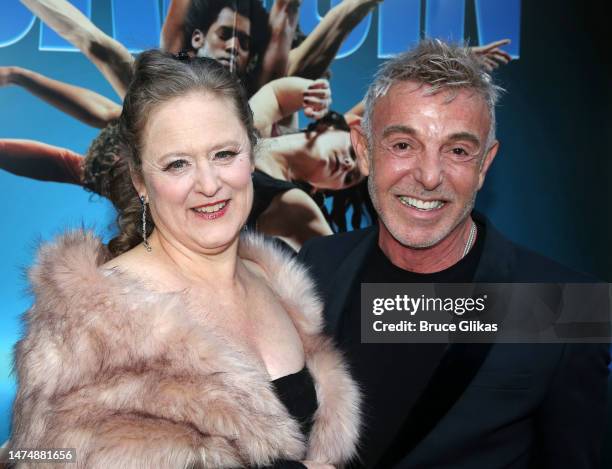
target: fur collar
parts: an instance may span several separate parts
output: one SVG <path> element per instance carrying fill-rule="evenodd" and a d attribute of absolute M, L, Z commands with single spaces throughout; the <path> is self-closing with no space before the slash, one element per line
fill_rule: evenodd
<path fill-rule="evenodd" d="M 12 447 L 76 447 L 88 467 L 171 467 L 188 467 L 194 464 L 215 467 L 267 464 L 276 459 L 308 459 L 339 465 L 354 456 L 359 427 L 359 393 L 342 359 L 329 340 L 322 336 L 322 305 L 304 267 L 260 236 L 252 234 L 241 237 L 239 255 L 260 264 L 270 280 L 270 285 L 295 323 L 305 349 L 307 365 L 315 381 L 319 406 L 309 441 L 303 442 L 297 425 L 275 394 L 267 375 L 254 358 L 205 323 L 181 293 L 157 293 L 147 290 L 139 281 L 119 272 L 104 272 L 97 267 L 109 258 L 105 248 L 92 233 L 72 232 L 41 248 L 36 265 L 29 271 L 36 303 L 25 315 L 27 334 L 16 346 L 16 359 L 19 387 L 15 403 Z"/>

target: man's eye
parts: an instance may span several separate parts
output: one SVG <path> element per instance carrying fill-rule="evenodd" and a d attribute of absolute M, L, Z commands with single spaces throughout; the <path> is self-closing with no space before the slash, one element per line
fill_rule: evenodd
<path fill-rule="evenodd" d="M 460 156 L 467 156 L 468 154 L 468 152 L 464 149 L 460 147 L 456 147 L 451 150 L 453 154 Z"/>
<path fill-rule="evenodd" d="M 186 160 L 175 160 L 168 164 L 164 169 L 164 171 L 175 170 L 179 170 L 184 168 L 188 164 Z"/>
<path fill-rule="evenodd" d="M 221 27 L 216 31 L 219 38 L 223 41 L 225 41 L 233 37 L 233 32 L 231 28 L 225 27 Z"/>
<path fill-rule="evenodd" d="M 409 149 L 410 149 L 410 144 L 406 142 L 400 142 L 393 144 L 392 147 L 394 150 L 401 151 L 405 151 Z"/>

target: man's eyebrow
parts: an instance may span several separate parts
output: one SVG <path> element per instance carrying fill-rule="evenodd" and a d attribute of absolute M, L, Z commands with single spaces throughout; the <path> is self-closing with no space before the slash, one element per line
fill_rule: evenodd
<path fill-rule="evenodd" d="M 448 140 L 455 141 L 462 140 L 470 142 L 476 146 L 480 146 L 481 142 L 479 138 L 475 135 L 469 132 L 459 132 L 457 133 L 451 134 L 448 138 Z"/>
<path fill-rule="evenodd" d="M 395 133 L 402 133 L 412 135 L 416 135 L 417 133 L 415 129 L 407 126 L 401 125 L 392 125 L 385 128 L 382 134 L 383 138 Z"/>

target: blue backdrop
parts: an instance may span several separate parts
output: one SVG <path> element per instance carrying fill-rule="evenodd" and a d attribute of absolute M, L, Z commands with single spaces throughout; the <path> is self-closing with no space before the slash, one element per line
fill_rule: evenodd
<path fill-rule="evenodd" d="M 595 3 L 570 0 L 543 0 L 535 2 L 510 0 L 387 0 L 354 31 L 331 68 L 335 110 L 345 111 L 360 100 L 377 65 L 387 56 L 404 49 L 424 34 L 470 40 L 473 45 L 511 36 L 513 43 L 509 50 L 518 59 L 496 72 L 496 77 L 508 91 L 498 111 L 500 150 L 477 204 L 508 237 L 577 269 L 595 274 L 608 281 L 612 281 L 612 258 L 609 247 L 612 222 L 607 210 L 612 199 L 612 191 L 608 182 L 611 167 L 610 68 L 602 17 Z M 114 214 L 108 203 L 73 185 L 32 181 L 0 171 L 2 227 L 0 234 L 0 296 L 3 301 L 0 334 L 0 441 L 8 437 L 11 404 L 15 390 L 10 371 L 13 345 L 20 335 L 19 316 L 30 304 L 24 272 L 39 242 L 71 227 L 90 226 L 108 239 Z M 19 65 L 64 81 L 89 88 L 117 101 L 114 91 L 85 57 L 71 49 L 32 17 L 16 0 L 3 0 L 0 10 L 0 65 Z M 27 138 L 84 152 L 97 132 L 15 87 L 0 89 L 0 138 Z M 98 26 L 134 49 L 156 45 L 167 1 L 149 0 L 81 0 L 75 1 Z M 303 0 L 301 14 L 302 28 L 308 33 L 334 1 Z"/>

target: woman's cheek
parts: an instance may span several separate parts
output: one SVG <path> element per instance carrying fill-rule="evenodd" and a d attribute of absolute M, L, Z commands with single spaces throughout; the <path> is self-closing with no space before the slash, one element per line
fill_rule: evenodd
<path fill-rule="evenodd" d="M 183 176 L 159 177 L 154 178 L 152 182 L 153 196 L 161 201 L 172 202 L 181 202 L 186 199 L 193 184 L 192 178 L 188 175 L 181 175 Z"/>
<path fill-rule="evenodd" d="M 226 170 L 226 177 L 228 182 L 235 188 L 241 188 L 246 186 L 250 183 L 252 179 L 251 162 L 249 157 L 240 157 L 234 164 L 227 167 Z"/>

